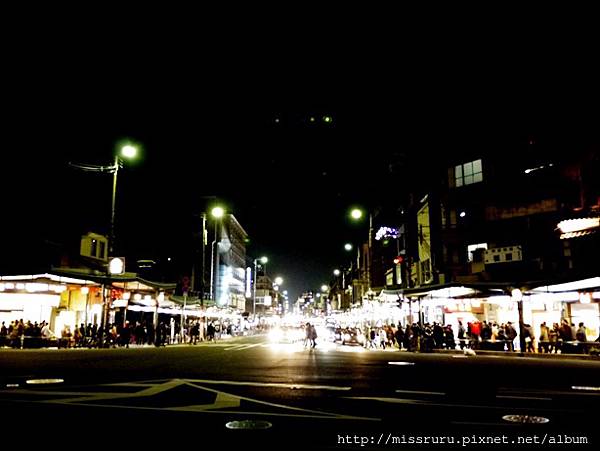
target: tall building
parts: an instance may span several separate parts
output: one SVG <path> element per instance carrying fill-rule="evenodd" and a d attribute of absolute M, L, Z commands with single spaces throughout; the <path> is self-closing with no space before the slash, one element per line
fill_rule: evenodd
<path fill-rule="evenodd" d="M 223 307 L 231 307 L 243 311 L 245 310 L 246 260 L 246 246 L 248 235 L 243 228 L 232 214 L 227 214 L 220 223 L 217 250 L 217 272 L 215 280 L 216 286 L 216 301 L 218 306 Z"/>

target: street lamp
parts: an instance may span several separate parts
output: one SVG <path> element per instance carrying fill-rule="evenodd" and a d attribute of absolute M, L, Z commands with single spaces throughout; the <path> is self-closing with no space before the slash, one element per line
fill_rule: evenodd
<path fill-rule="evenodd" d="M 112 165 L 106 166 L 95 165 L 75 163 L 70 162 L 69 165 L 81 170 L 90 172 L 113 173 L 111 216 L 109 238 L 109 255 L 113 255 L 114 250 L 115 236 L 114 230 L 115 226 L 116 198 L 118 171 L 123 167 L 123 159 L 133 160 L 139 152 L 139 145 L 129 142 L 122 142 L 118 144 L 118 150 L 114 157 L 114 161 Z"/>
<path fill-rule="evenodd" d="M 268 261 L 268 257 L 264 256 L 259 259 L 254 259 L 254 274 L 253 295 L 253 317 L 255 317 L 256 309 L 256 287 L 258 278 L 257 275 L 258 262 L 260 261 L 262 264 L 266 264 Z"/>
<path fill-rule="evenodd" d="M 368 256 L 365 267 L 365 271 L 369 287 L 370 288 L 372 282 L 371 279 L 371 272 L 372 250 L 373 224 L 373 218 L 372 213 L 369 212 L 368 237 Z M 364 215 L 364 211 L 358 208 L 353 208 L 350 212 L 350 216 L 355 220 L 360 220 Z"/>
<path fill-rule="evenodd" d="M 122 158 L 128 159 L 130 160 L 136 157 L 138 152 L 138 146 L 129 143 L 121 144 L 120 151 L 115 155 L 114 164 L 112 168 L 113 178 L 112 201 L 110 230 L 109 243 L 109 252 L 112 256 L 114 251 L 115 235 L 114 231 L 115 225 L 115 213 L 116 201 L 117 179 L 119 169 L 122 167 L 123 162 Z"/>
<path fill-rule="evenodd" d="M 214 206 L 211 211 L 211 216 L 215 219 L 214 230 L 214 239 L 211 246 L 211 268 L 210 291 L 212 299 L 216 304 L 217 300 L 217 291 L 218 269 L 218 261 L 219 257 L 218 252 L 216 248 L 218 243 L 218 225 L 219 221 L 225 214 L 224 208 L 219 206 Z"/>
<path fill-rule="evenodd" d="M 349 250 L 350 252 L 353 248 L 352 244 L 348 243 L 347 242 L 344 246 L 344 249 L 349 252 Z"/>
<path fill-rule="evenodd" d="M 122 142 L 118 144 L 118 150 L 114 157 L 114 161 L 112 165 L 108 166 L 103 166 L 86 164 L 70 163 L 71 166 L 81 170 L 92 172 L 113 173 L 111 212 L 109 238 L 109 256 L 114 255 L 115 241 L 115 224 L 116 198 L 118 171 L 123 167 L 123 159 L 127 159 L 131 160 L 137 156 L 139 149 L 139 145 L 129 142 Z M 108 309 L 106 295 L 107 297 L 105 282 L 102 282 L 102 301 L 104 309 L 102 317 L 102 324 L 106 329 Z M 111 274 L 107 264 L 106 273 L 106 279 L 110 281 Z"/>

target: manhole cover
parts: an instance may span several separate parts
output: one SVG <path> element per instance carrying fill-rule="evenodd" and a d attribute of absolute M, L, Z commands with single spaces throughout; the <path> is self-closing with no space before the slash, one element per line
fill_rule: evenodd
<path fill-rule="evenodd" d="M 506 415 L 502 417 L 503 420 L 514 423 L 529 424 L 541 424 L 548 423 L 550 420 L 547 418 L 538 416 L 522 415 Z"/>
<path fill-rule="evenodd" d="M 244 420 L 242 421 L 233 421 L 226 423 L 226 427 L 229 429 L 255 430 L 266 429 L 270 428 L 273 425 L 269 422 L 265 421 Z"/>
<path fill-rule="evenodd" d="M 49 384 L 56 384 L 64 382 L 64 380 L 62 379 L 30 379 L 26 381 L 27 384 L 31 384 L 35 385 L 40 384 L 38 385 Z"/>

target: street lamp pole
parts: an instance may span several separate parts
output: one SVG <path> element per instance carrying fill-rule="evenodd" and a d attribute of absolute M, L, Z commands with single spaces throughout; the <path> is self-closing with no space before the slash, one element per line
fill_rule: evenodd
<path fill-rule="evenodd" d="M 211 214 L 215 220 L 214 229 L 214 239 L 211 246 L 211 272 L 210 289 L 212 300 L 216 303 L 218 279 L 218 252 L 217 248 L 218 244 L 218 225 L 219 219 L 226 213 L 222 207 L 215 207 L 211 210 Z"/>
<path fill-rule="evenodd" d="M 206 226 L 206 214 L 202 212 L 202 238 L 201 236 L 202 244 L 201 266 L 200 285 L 200 300 L 202 307 L 203 305 L 205 285 L 205 259 L 207 239 Z"/>
<path fill-rule="evenodd" d="M 118 152 L 114 158 L 114 164 L 107 166 L 102 166 L 86 164 L 70 163 L 68 164 L 78 169 L 90 172 L 113 173 L 111 215 L 108 248 L 109 257 L 114 255 L 115 241 L 115 223 L 116 199 L 118 172 L 122 165 L 121 155 L 125 158 L 130 159 L 134 158 L 138 152 L 138 146 L 132 143 L 123 143 Z M 106 331 L 108 315 L 108 296 L 106 286 L 106 282 L 111 283 L 110 272 L 107 265 L 105 279 L 102 284 L 102 303 L 104 311 L 102 315 L 102 325 Z"/>
<path fill-rule="evenodd" d="M 257 259 L 254 259 L 254 274 L 253 293 L 253 318 L 255 318 L 256 312 L 256 294 L 257 274 Z"/>
<path fill-rule="evenodd" d="M 112 257 L 114 250 L 115 235 L 114 233 L 115 225 L 115 216 L 117 181 L 118 172 L 120 165 L 120 160 L 118 155 L 115 155 L 113 174 L 112 202 L 111 215 L 110 229 L 109 244 L 109 252 Z"/>

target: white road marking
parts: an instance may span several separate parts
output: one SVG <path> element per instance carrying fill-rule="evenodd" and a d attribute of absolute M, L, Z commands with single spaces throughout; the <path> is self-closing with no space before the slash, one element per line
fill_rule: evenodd
<path fill-rule="evenodd" d="M 571 387 L 573 390 L 588 391 L 600 391 L 600 387 L 590 386 L 573 386 Z"/>
<path fill-rule="evenodd" d="M 60 394 L 71 397 L 66 399 L 41 399 L 37 402 L 50 404 L 71 405 L 81 405 L 95 407 L 129 409 L 167 411 L 180 411 L 204 413 L 237 414 L 277 417 L 300 417 L 325 419 L 372 421 L 381 421 L 381 418 L 362 417 L 323 411 L 307 409 L 259 400 L 225 392 L 207 387 L 206 384 L 222 384 L 277 387 L 307 389 L 350 390 L 350 387 L 342 387 L 294 384 L 259 383 L 247 382 L 174 379 L 172 380 L 162 380 L 151 386 L 144 385 L 141 390 L 134 393 L 78 392 L 68 392 L 24 390 L 9 391 L 13 394 L 55 395 Z M 168 407 L 151 407 L 119 404 L 113 405 L 109 400 L 115 400 L 148 398 L 183 385 L 188 386 L 202 391 L 216 394 L 215 401 L 209 404 Z M 279 412 L 242 411 L 232 410 L 240 407 L 242 400 L 249 403 L 280 409 L 291 413 Z M 122 387 L 131 384 L 121 383 Z"/>
<path fill-rule="evenodd" d="M 544 397 L 521 396 L 520 396 L 519 396 L 497 395 L 496 398 L 501 399 L 512 399 L 531 400 L 553 401 L 552 400 L 552 398 Z"/>
<path fill-rule="evenodd" d="M 434 395 L 439 396 L 444 396 L 447 394 L 443 392 L 441 392 L 423 391 L 403 390 L 395 390 L 396 393 L 416 394 Z"/>
<path fill-rule="evenodd" d="M 204 384 L 231 385 L 265 387 L 271 387 L 295 389 L 331 390 L 336 391 L 346 391 L 351 390 L 351 387 L 319 385 L 284 383 L 250 382 L 252 381 L 235 381 L 213 380 L 186 379 L 186 381 L 193 383 Z"/>
<path fill-rule="evenodd" d="M 234 346 L 224 348 L 224 351 L 237 351 L 249 349 L 256 347 L 261 346 L 261 343 L 257 344 L 248 344 L 232 345 Z"/>
<path fill-rule="evenodd" d="M 400 398 L 384 397 L 346 397 L 346 399 L 362 400 L 383 402 L 386 403 L 402 404 L 423 405 L 434 407 L 463 408 L 481 409 L 502 410 L 506 410 L 506 406 L 497 406 L 465 404 L 444 403 L 428 401 L 429 400 L 421 400 Z M 525 411 L 529 410 L 542 411 L 556 411 L 557 409 L 544 408 L 540 408 L 531 406 L 519 406 L 517 407 L 511 407 L 511 409 Z M 558 411 L 565 412 L 562 408 Z"/>

